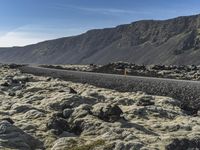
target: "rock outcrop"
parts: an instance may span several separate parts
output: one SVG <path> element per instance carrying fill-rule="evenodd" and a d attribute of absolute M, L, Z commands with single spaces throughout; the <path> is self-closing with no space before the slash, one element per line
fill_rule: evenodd
<path fill-rule="evenodd" d="M 98 149 L 107 150 L 154 149 L 199 149 L 199 134 L 200 130 L 199 125 L 200 124 L 199 113 L 194 115 L 188 113 L 179 106 L 181 101 L 166 97 L 148 95 L 142 92 L 120 92 L 108 89 L 100 88 L 86 84 L 75 83 L 63 81 L 59 79 L 52 79 L 20 73 L 19 69 L 10 69 L 7 67 L 0 67 L 0 149 L 20 149 L 28 150 L 36 149 L 59 150 L 74 150 L 78 149 L 85 150 L 94 150 Z M 11 90 L 17 94 L 12 96 L 8 94 Z M 71 93 L 69 89 L 71 86 L 76 92 Z"/>

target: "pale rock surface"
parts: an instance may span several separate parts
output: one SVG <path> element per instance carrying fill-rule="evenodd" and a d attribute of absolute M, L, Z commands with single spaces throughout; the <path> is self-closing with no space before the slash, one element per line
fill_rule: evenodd
<path fill-rule="evenodd" d="M 100 88 L 91 85 L 85 84 L 74 83 L 51 78 L 35 76 L 21 73 L 16 69 L 10 69 L 7 67 L 0 67 L 0 149 L 21 149 L 27 150 L 32 149 L 63 150 L 76 150 L 80 149 L 87 150 L 122 150 L 139 149 L 143 150 L 172 149 L 177 149 L 177 146 L 186 145 L 184 148 L 199 148 L 200 130 L 200 119 L 198 115 L 189 115 L 179 108 L 181 102 L 168 97 L 154 96 L 148 95 L 142 92 L 120 92 L 108 89 Z M 70 93 L 70 88 L 73 88 L 77 93 Z M 12 96 L 8 94 L 11 90 L 16 93 Z M 15 123 L 9 123 L 9 119 L 5 120 L 5 118 L 9 118 Z"/>

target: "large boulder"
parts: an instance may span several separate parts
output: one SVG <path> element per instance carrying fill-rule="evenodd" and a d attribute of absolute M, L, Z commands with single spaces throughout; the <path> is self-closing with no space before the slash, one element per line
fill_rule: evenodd
<path fill-rule="evenodd" d="M 63 133 L 65 131 L 69 131 L 69 127 L 67 121 L 65 119 L 61 118 L 53 117 L 55 118 L 51 118 L 48 122 L 46 126 L 48 128 L 46 129 L 52 130 L 54 134 L 59 135 Z"/>
<path fill-rule="evenodd" d="M 23 131 L 8 121 L 6 120 L 4 120 L 0 122 L 0 150 L 1 148 L 6 149 L 14 149 L 27 150 L 31 150 L 39 148 L 42 149 L 42 147 L 43 147 L 41 142 Z"/>
<path fill-rule="evenodd" d="M 92 114 L 97 117 L 107 122 L 114 122 L 120 119 L 122 114 L 123 114 L 122 110 L 118 107 L 120 106 L 114 105 L 116 104 L 113 105 L 105 103 L 99 103 L 93 106 Z"/>

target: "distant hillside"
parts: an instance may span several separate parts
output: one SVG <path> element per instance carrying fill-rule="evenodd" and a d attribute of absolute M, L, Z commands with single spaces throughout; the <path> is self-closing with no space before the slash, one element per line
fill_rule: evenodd
<path fill-rule="evenodd" d="M 88 63 L 102 64 L 115 61 L 127 61 L 139 64 L 200 64 L 200 15 L 194 15 L 196 16 L 180 17 L 163 21 L 158 21 L 150 20 L 140 21 L 125 25 L 121 25 L 114 28 L 100 29 L 92 30 L 80 35 L 76 36 L 47 41 L 36 44 L 23 47 L 3 48 L 0 49 L 0 62 L 30 63 L 55 64 L 90 64 Z"/>

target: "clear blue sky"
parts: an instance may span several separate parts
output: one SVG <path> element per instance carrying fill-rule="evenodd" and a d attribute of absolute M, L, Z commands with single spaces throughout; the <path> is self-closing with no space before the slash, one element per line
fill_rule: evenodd
<path fill-rule="evenodd" d="M 18 46 L 30 44 L 45 40 L 52 39 L 65 36 L 76 35 L 84 32 L 90 29 L 97 28 L 112 27 L 120 24 L 124 24 L 132 22 L 137 20 L 150 19 L 165 19 L 172 18 L 178 16 L 198 14 L 200 13 L 200 0 L 0 0 L 0 47 L 11 46 Z"/>

